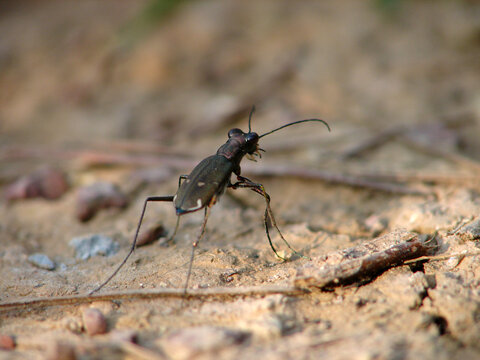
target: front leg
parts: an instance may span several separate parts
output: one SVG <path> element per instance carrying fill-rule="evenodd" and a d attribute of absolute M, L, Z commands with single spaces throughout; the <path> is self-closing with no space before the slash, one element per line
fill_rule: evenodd
<path fill-rule="evenodd" d="M 264 216 L 264 221 L 265 229 L 269 243 L 276 256 L 283 260 L 287 260 L 279 255 L 272 243 L 269 232 L 267 219 L 270 218 L 272 224 L 275 228 L 279 234 L 281 238 L 285 243 L 291 251 L 304 258 L 305 257 L 292 248 L 283 235 L 277 225 L 270 204 L 270 197 L 262 184 L 253 182 L 249 179 L 243 176 L 237 175 L 237 182 L 229 185 L 232 189 L 243 188 L 248 188 L 257 193 L 263 196 L 266 202 L 266 208 Z"/>

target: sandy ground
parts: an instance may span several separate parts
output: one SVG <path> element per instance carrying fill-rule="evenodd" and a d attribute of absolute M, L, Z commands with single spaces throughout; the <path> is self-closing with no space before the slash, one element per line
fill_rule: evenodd
<path fill-rule="evenodd" d="M 35 198 L 0 202 L 0 333 L 15 337 L 16 350 L 0 351 L 0 359 L 58 359 L 61 352 L 69 359 L 299 358 L 304 359 L 477 359 L 480 355 L 480 233 L 480 141 L 480 7 L 477 1 L 351 1 L 259 1 L 189 1 L 157 19 L 147 2 L 125 1 L 21 1 L 0 11 L 0 188 L 5 194 L 10 183 L 47 165 L 63 170 L 69 180 L 69 190 L 58 200 Z M 212 209 L 205 237 L 197 248 L 190 285 L 191 297 L 167 296 L 118 298 L 57 304 L 5 305 L 40 298 L 85 295 L 106 279 L 128 252 L 145 197 L 152 195 L 174 195 L 180 174 L 188 174 L 196 163 L 225 143 L 229 128 L 248 129 L 248 112 L 254 103 L 257 108 L 251 127 L 260 134 L 294 120 L 317 117 L 327 120 L 332 131 L 317 123 L 302 124 L 262 138 L 263 157 L 257 163 L 243 160 L 243 174 L 266 186 L 278 224 L 290 245 L 308 258 L 293 256 L 272 227 L 272 241 L 288 262 L 274 257 L 263 228 L 264 200 L 247 189 L 229 190 Z M 116 294 L 129 290 L 169 292 L 184 286 L 191 248 L 202 223 L 203 211 L 183 216 L 174 243 L 155 242 L 138 248 L 118 275 L 100 293 Z M 344 286 L 288 292 L 306 270 L 321 268 L 325 263 L 341 264 L 365 250 L 367 256 L 379 235 L 390 237 L 398 244 L 417 234 L 436 236 L 435 255 L 440 259 L 395 266 Z M 102 210 L 86 223 L 76 219 L 79 189 L 98 181 L 115 183 L 128 200 L 128 207 Z M 110 237 L 121 246 L 115 255 L 78 260 L 70 243 L 74 237 L 97 233 Z M 158 223 L 171 232 L 177 219 L 171 203 L 150 204 L 144 225 L 145 230 Z M 82 315 L 90 306 L 99 309 L 107 319 L 107 334 L 87 335 Z M 54 270 L 41 269 L 27 260 L 34 253 L 46 254 L 56 265 Z M 118 339 L 135 333 L 138 345 Z M 210 296 L 195 296 L 200 291 L 213 291 Z"/>

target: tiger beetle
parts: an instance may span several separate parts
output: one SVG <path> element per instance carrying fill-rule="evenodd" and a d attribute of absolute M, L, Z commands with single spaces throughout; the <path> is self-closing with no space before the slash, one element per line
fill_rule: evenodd
<path fill-rule="evenodd" d="M 175 196 L 150 196 L 145 199 L 143 207 L 132 245 L 129 252 L 110 277 L 89 294 L 93 294 L 103 288 L 119 271 L 126 262 L 135 249 L 137 239 L 148 202 L 173 202 L 176 211 L 177 219 L 176 226 L 168 241 L 173 239 L 178 229 L 181 215 L 197 211 L 203 208 L 205 209 L 204 219 L 199 235 L 193 243 L 187 275 L 184 288 L 184 294 L 186 294 L 191 273 L 195 249 L 205 233 L 206 225 L 210 213 L 210 209 L 227 188 L 235 189 L 242 188 L 247 188 L 263 196 L 266 202 L 266 209 L 264 215 L 264 225 L 269 244 L 276 256 L 283 260 L 286 260 L 279 255 L 271 240 L 268 225 L 268 218 L 279 234 L 281 239 L 293 253 L 302 256 L 293 249 L 283 236 L 276 223 L 270 204 L 270 197 L 262 184 L 256 183 L 241 175 L 240 163 L 244 156 L 255 161 L 255 156 L 261 157 L 260 151 L 265 151 L 258 146 L 259 139 L 286 127 L 301 123 L 314 121 L 323 123 L 330 132 L 330 126 L 322 119 L 308 119 L 292 122 L 260 135 L 251 131 L 251 119 L 256 107 L 253 106 L 249 115 L 249 128 L 247 133 L 237 128 L 231 129 L 228 133 L 228 141 L 218 149 L 216 154 L 206 158 L 197 165 L 189 175 L 180 175 L 179 180 L 179 186 Z M 232 173 L 236 175 L 237 179 L 235 183 L 230 182 Z"/>

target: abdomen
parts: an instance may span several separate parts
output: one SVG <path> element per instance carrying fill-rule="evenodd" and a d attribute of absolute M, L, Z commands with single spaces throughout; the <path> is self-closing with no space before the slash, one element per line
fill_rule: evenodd
<path fill-rule="evenodd" d="M 174 198 L 174 205 L 178 216 L 185 213 L 196 211 L 208 205 L 214 196 L 218 196 L 223 194 L 229 182 L 233 167 L 232 162 L 220 155 L 213 155 L 203 160 L 196 166 L 188 177 L 181 184 Z"/>

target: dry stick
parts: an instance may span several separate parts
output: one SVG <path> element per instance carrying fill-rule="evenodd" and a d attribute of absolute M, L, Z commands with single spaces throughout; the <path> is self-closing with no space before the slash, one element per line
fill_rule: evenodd
<path fill-rule="evenodd" d="M 367 150 L 378 146 L 384 143 L 393 137 L 400 136 L 402 141 L 406 143 L 409 147 L 414 148 L 427 154 L 445 159 L 464 167 L 471 169 L 477 173 L 480 172 L 480 162 L 463 155 L 459 152 L 447 150 L 439 146 L 432 146 L 428 144 L 424 144 L 408 134 L 416 127 L 410 128 L 402 126 L 398 126 L 386 130 L 378 135 L 374 136 L 362 143 L 356 145 L 343 153 L 342 157 L 347 158 L 357 156 L 361 153 Z"/>
<path fill-rule="evenodd" d="M 32 298 L 10 302 L 0 303 L 0 312 L 10 311 L 14 309 L 16 310 L 24 308 L 30 309 L 49 306 L 64 305 L 74 305 L 99 301 L 108 301 L 126 299 L 126 300 L 139 299 L 172 298 L 185 298 L 184 289 L 166 288 L 164 289 L 140 290 L 123 291 L 91 295 L 77 295 L 41 298 Z M 253 287 L 235 288 L 217 288 L 190 290 L 186 296 L 192 298 L 225 297 L 250 296 L 263 296 L 273 294 L 298 295 L 306 293 L 305 291 L 297 289 L 293 287 L 281 286 L 258 287 L 258 285 Z"/>
<path fill-rule="evenodd" d="M 407 143 L 411 147 L 413 147 L 420 151 L 424 152 L 430 155 L 436 156 L 453 162 L 466 167 L 472 169 L 476 172 L 480 172 L 480 164 L 478 161 L 469 158 L 457 152 L 448 151 L 444 149 L 439 146 L 432 146 L 426 145 L 421 142 L 407 136 L 405 136 L 402 140 Z"/>
<path fill-rule="evenodd" d="M 432 193 L 424 190 L 414 189 L 401 185 L 393 183 L 373 181 L 366 179 L 362 179 L 357 176 L 328 172 L 323 170 L 284 165 L 270 165 L 265 163 L 261 165 L 253 166 L 246 164 L 242 168 L 246 174 L 251 174 L 261 176 L 271 176 L 294 177 L 306 179 L 325 181 L 329 183 L 338 184 L 397 194 L 418 195 L 428 195 Z M 36 151 L 16 155 L 22 157 L 45 158 L 64 158 L 68 159 L 75 158 L 78 162 L 84 166 L 120 165 L 145 166 L 165 166 L 175 170 L 184 170 L 188 168 L 192 168 L 199 162 L 178 156 L 168 156 L 140 155 L 136 156 L 96 151 L 78 151 L 64 152 Z"/>
<path fill-rule="evenodd" d="M 356 157 L 367 151 L 378 147 L 389 141 L 392 138 L 402 133 L 406 128 L 402 125 L 397 125 L 390 128 L 385 129 L 382 131 L 371 136 L 365 140 L 349 147 L 341 153 L 340 158 L 344 160 L 345 159 Z"/>
<path fill-rule="evenodd" d="M 447 236 L 455 235 L 458 231 L 474 219 L 476 217 L 473 215 L 469 216 L 469 217 L 461 219 L 457 224 L 454 229 L 447 232 Z"/>
<path fill-rule="evenodd" d="M 158 156 L 163 155 L 185 157 L 191 155 L 187 151 L 170 147 L 171 146 L 158 145 L 158 143 L 150 142 L 142 140 L 143 142 L 121 139 L 97 143 L 95 142 L 83 144 L 78 144 L 74 146 L 67 146 L 60 148 L 56 147 L 32 146 L 20 146 L 12 145 L 0 146 L 0 160 L 4 161 L 28 159 L 45 158 L 51 156 L 56 159 L 70 159 L 75 158 L 84 153 L 95 152 L 102 154 L 118 153 L 141 154 L 150 154 Z"/>
<path fill-rule="evenodd" d="M 449 185 L 460 184 L 476 184 L 480 183 L 480 177 L 473 175 L 452 175 L 442 174 L 420 173 L 371 173 L 356 173 L 351 175 L 363 179 L 375 179 L 382 182 L 415 182 L 439 184 L 445 184 Z"/>
<path fill-rule="evenodd" d="M 265 164 L 261 166 L 254 167 L 247 164 L 241 168 L 245 173 L 259 176 L 296 177 L 304 179 L 319 180 L 334 184 L 341 184 L 356 187 L 397 194 L 418 195 L 431 195 L 432 192 L 424 190 L 416 189 L 401 185 L 392 183 L 371 181 L 353 176 L 342 174 L 334 173 L 322 170 L 284 165 L 273 165 Z"/>
<path fill-rule="evenodd" d="M 313 268 L 313 273 L 309 273 L 302 269 L 294 282 L 295 287 L 285 286 L 230 288 L 217 288 L 190 290 L 186 296 L 191 298 L 254 296 L 264 296 L 274 294 L 281 294 L 293 296 L 309 293 L 306 287 L 316 287 L 325 289 L 357 282 L 361 282 L 376 276 L 392 267 L 405 264 L 407 260 L 422 257 L 433 251 L 437 246 L 434 237 L 427 239 L 423 236 L 418 235 L 409 240 L 392 246 L 387 249 L 356 259 L 345 261 L 337 265 L 324 268 Z M 100 301 L 166 298 L 185 298 L 184 289 L 169 289 L 137 290 L 91 295 L 78 295 L 42 298 L 33 298 L 10 302 L 0 303 L 0 313 L 15 310 L 41 308 L 42 307 L 64 305 L 75 305 Z"/>
<path fill-rule="evenodd" d="M 387 142 L 393 137 L 401 135 L 408 135 L 408 133 L 425 126 L 425 122 L 420 124 L 412 125 L 394 125 L 394 126 L 383 130 L 378 133 L 374 134 L 365 140 L 350 147 L 342 153 L 341 158 L 345 159 L 359 156 L 366 151 L 377 147 Z M 445 126 L 451 126 L 458 125 L 462 122 L 465 124 L 471 123 L 474 119 L 473 113 L 467 109 L 461 109 L 450 114 L 446 114 L 439 119 Z M 437 124 L 438 120 L 430 122 L 433 124 Z"/>
<path fill-rule="evenodd" d="M 118 165 L 133 166 L 165 166 L 174 169 L 182 170 L 195 166 L 198 162 L 181 156 L 169 155 L 137 155 L 123 154 L 115 152 L 98 150 L 72 150 L 41 148 L 0 148 L 0 161 L 11 161 L 44 159 L 55 160 L 57 164 L 59 160 L 72 160 L 76 161 L 78 165 L 85 167 L 92 167 Z"/>
<path fill-rule="evenodd" d="M 437 249 L 438 245 L 435 239 L 435 235 L 429 238 L 428 236 L 418 235 L 413 237 L 410 241 L 405 241 L 390 247 L 384 250 L 355 259 L 344 261 L 336 265 L 329 265 L 318 268 L 305 267 L 298 273 L 294 283 L 296 287 L 304 288 L 314 287 L 322 289 L 330 289 L 338 286 L 347 285 L 358 282 L 359 283 L 371 280 L 385 271 L 396 266 L 402 265 L 409 260 L 427 255 Z"/>

